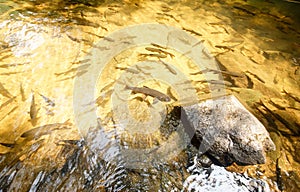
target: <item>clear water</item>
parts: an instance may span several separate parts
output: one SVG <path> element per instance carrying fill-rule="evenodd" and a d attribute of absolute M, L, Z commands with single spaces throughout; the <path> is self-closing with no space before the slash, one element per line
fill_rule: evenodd
<path fill-rule="evenodd" d="M 123 94 L 118 95 L 116 79 L 120 79 L 125 72 L 128 82 L 140 80 L 143 84 L 167 94 L 168 90 L 168 82 L 172 85 L 170 90 L 175 97 L 181 96 L 188 99 L 188 94 L 196 94 L 199 99 L 211 98 L 211 93 L 203 90 L 215 88 L 200 83 L 202 75 L 190 75 L 198 71 L 192 61 L 179 54 L 174 48 L 166 50 L 175 57 L 168 56 L 164 61 L 171 63 L 176 72 L 168 67 L 153 69 L 156 78 L 164 71 L 177 74 L 176 79 L 169 78 L 165 82 L 156 80 L 146 73 L 152 70 L 145 68 L 142 77 L 135 76 L 136 67 L 129 68 L 144 58 L 140 55 L 148 45 L 141 45 L 130 48 L 115 55 L 103 68 L 96 82 L 94 96 L 98 98 L 95 117 L 96 128 L 78 132 L 78 127 L 91 121 L 77 121 L 78 114 L 74 113 L 74 88 L 81 93 L 87 92 L 88 87 L 82 86 L 76 87 L 76 78 L 84 77 L 91 81 L 95 81 L 85 75 L 91 61 L 98 62 L 103 57 L 96 54 L 105 47 L 100 41 L 114 32 L 132 25 L 147 23 L 163 24 L 183 29 L 202 44 L 217 62 L 220 69 L 242 74 L 243 77 L 224 76 L 227 94 L 235 94 L 245 105 L 266 127 L 276 145 L 276 151 L 268 153 L 266 164 L 253 166 L 233 166 L 228 169 L 239 172 L 247 171 L 250 176 L 266 179 L 269 183 L 276 183 L 288 191 L 296 191 L 300 189 L 300 160 L 297 152 L 299 148 L 300 118 L 299 113 L 300 83 L 300 1 L 291 2 L 279 0 L 257 1 L 227 1 L 223 0 L 201 1 L 61 1 L 1 1 L 0 3 L 0 82 L 2 87 L 0 97 L 0 188 L 4 191 L 45 191 L 129 191 L 181 191 L 184 180 L 189 176 L 186 168 L 196 149 L 192 147 L 186 147 L 185 137 L 175 140 L 184 142 L 167 143 L 167 149 L 181 149 L 174 154 L 162 159 L 148 156 L 140 158 L 148 160 L 145 168 L 130 166 L 127 160 L 138 153 L 125 153 L 119 148 L 146 149 L 155 149 L 170 138 L 176 137 L 176 130 L 182 125 L 175 119 L 176 115 L 166 117 L 164 126 L 157 130 L 151 130 L 151 125 L 144 126 L 134 125 L 124 128 L 125 121 L 116 121 L 113 110 L 118 105 L 112 101 L 122 101 Z M 142 121 L 153 118 L 161 124 L 160 116 L 149 112 L 149 108 L 163 113 L 170 112 L 177 103 L 170 103 L 166 109 L 151 97 L 143 98 L 139 95 L 130 95 L 129 114 Z M 196 93 L 178 91 L 179 85 L 175 85 L 176 81 L 183 82 L 189 79 L 196 88 Z M 187 75 L 179 79 L 179 71 Z M 171 154 L 171 150 L 163 154 Z M 97 126 L 100 121 L 101 129 Z M 279 173 L 283 179 L 278 178 Z"/>

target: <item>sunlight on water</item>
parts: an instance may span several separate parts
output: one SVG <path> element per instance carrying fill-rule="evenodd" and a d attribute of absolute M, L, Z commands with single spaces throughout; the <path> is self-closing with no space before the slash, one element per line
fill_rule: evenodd
<path fill-rule="evenodd" d="M 103 1 L 65 1 L 61 0 L 51 1 L 36 0 L 28 1 L 0 0 L 0 187 L 1 191 L 181 191 L 187 178 L 193 178 L 187 168 L 197 153 L 181 120 L 179 107 L 196 103 L 208 99 L 230 94 L 234 95 L 265 125 L 277 149 L 267 154 L 267 163 L 260 165 L 239 166 L 233 163 L 227 170 L 244 173 L 268 183 L 273 190 L 298 191 L 300 187 L 299 129 L 300 125 L 300 4 L 299 0 L 235 1 L 218 0 L 206 1 Z"/>

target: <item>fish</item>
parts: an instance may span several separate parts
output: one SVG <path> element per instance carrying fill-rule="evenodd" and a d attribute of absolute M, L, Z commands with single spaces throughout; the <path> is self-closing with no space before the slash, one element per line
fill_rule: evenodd
<path fill-rule="evenodd" d="M 121 67 L 116 66 L 115 68 L 121 70 L 125 70 L 131 73 L 138 74 L 139 74 L 139 71 L 136 70 L 131 68 Z"/>
<path fill-rule="evenodd" d="M 204 47 L 202 50 L 202 53 L 209 59 L 213 57 L 209 55 L 209 54 L 205 49 Z"/>
<path fill-rule="evenodd" d="M 173 16 L 173 15 L 166 13 L 156 13 L 159 15 L 166 16 L 173 19 L 177 22 L 178 22 L 180 21 Z"/>
<path fill-rule="evenodd" d="M 223 22 L 212 22 L 207 24 L 211 25 L 225 25 L 225 23 Z"/>
<path fill-rule="evenodd" d="M 283 93 L 284 93 L 295 100 L 295 101 L 300 102 L 300 98 L 297 96 L 293 94 L 288 92 L 284 89 L 283 88 Z"/>
<path fill-rule="evenodd" d="M 272 114 L 268 112 L 268 109 L 262 109 L 260 108 L 264 108 L 262 104 L 258 102 L 254 103 L 254 106 L 259 113 L 266 119 L 270 126 L 275 128 L 277 131 L 278 127 L 275 122 L 275 120 L 272 115 Z"/>
<path fill-rule="evenodd" d="M 157 53 L 153 54 L 146 54 L 143 53 L 139 54 L 139 56 L 148 57 L 146 56 L 156 57 L 160 59 L 161 58 L 166 58 L 167 56 L 168 55 L 160 54 L 155 54 Z"/>
<path fill-rule="evenodd" d="M 9 54 L 7 55 L 6 55 L 0 58 L 0 61 L 5 60 L 5 59 L 10 57 L 14 55 L 13 54 Z"/>
<path fill-rule="evenodd" d="M 244 41 L 244 39 L 242 39 L 234 38 L 236 39 L 226 40 L 221 41 L 224 43 L 237 43 L 238 45 L 243 43 Z"/>
<path fill-rule="evenodd" d="M 4 64 L 0 65 L 0 68 L 16 67 L 17 66 L 29 64 L 31 62 L 26 62 L 24 63 L 18 63 Z"/>
<path fill-rule="evenodd" d="M 271 104 L 280 110 L 285 110 L 287 107 L 281 105 L 275 102 L 274 101 L 272 98 L 269 100 L 270 105 Z"/>
<path fill-rule="evenodd" d="M 88 72 L 88 70 L 81 70 L 83 71 L 78 71 L 76 74 L 62 79 L 56 81 L 64 81 L 70 79 L 74 79 L 75 77 L 79 77 Z"/>
<path fill-rule="evenodd" d="M 38 93 L 45 101 L 47 104 L 47 105 L 51 105 L 49 106 L 54 107 L 55 106 L 55 102 L 52 101 L 52 100 L 45 96 L 40 93 Z"/>
<path fill-rule="evenodd" d="M 232 46 L 216 45 L 215 47 L 221 49 L 223 49 L 228 50 L 233 52 L 234 50 L 233 51 Z"/>
<path fill-rule="evenodd" d="M 90 32 L 86 31 L 85 32 L 85 33 L 95 36 L 99 38 L 104 38 L 104 36 L 95 34 L 95 33 Z"/>
<path fill-rule="evenodd" d="M 142 66 L 135 65 L 137 66 L 135 67 L 139 70 L 145 69 L 146 70 L 150 70 L 155 69 L 153 67 L 144 65 Z M 153 61 L 149 60 L 149 62 L 155 62 L 157 61 Z"/>
<path fill-rule="evenodd" d="M 207 69 L 202 71 L 203 72 L 209 72 L 220 73 L 224 75 L 227 75 L 235 77 L 243 77 L 243 75 L 239 73 L 228 71 L 221 70 L 211 69 Z"/>
<path fill-rule="evenodd" d="M 179 101 L 178 100 L 173 94 L 171 89 L 172 89 L 170 85 L 167 90 L 167 93 L 170 97 L 172 99 L 175 101 Z"/>
<path fill-rule="evenodd" d="M 291 131 L 293 135 L 299 135 L 299 130 L 297 125 L 298 124 L 288 120 L 280 115 L 280 113 L 277 113 L 281 111 L 279 110 L 277 110 L 275 111 L 269 108 L 268 104 L 263 102 L 264 101 L 260 100 L 260 104 L 273 116 L 286 127 Z"/>
<path fill-rule="evenodd" d="M 85 33 L 89 33 L 87 34 L 93 35 L 97 37 L 105 40 L 110 42 L 114 42 L 116 41 L 112 39 L 112 38 L 101 35 L 98 35 L 94 33 L 89 32 L 85 32 Z M 104 30 L 106 30 L 107 31 L 106 27 Z"/>
<path fill-rule="evenodd" d="M 8 112 L 7 115 L 8 116 L 15 111 L 18 107 L 19 106 L 16 106 Z"/>
<path fill-rule="evenodd" d="M 82 40 L 77 38 L 70 36 L 72 35 L 66 34 L 69 39 L 75 42 L 80 43 L 81 41 Z"/>
<path fill-rule="evenodd" d="M 142 68 L 144 68 L 145 69 L 145 67 L 140 67 L 140 66 L 136 65 L 137 70 L 139 70 L 142 73 L 146 75 L 151 75 L 151 72 L 146 72 Z M 147 67 L 146 68 L 147 68 Z M 146 69 L 147 70 L 147 69 Z"/>
<path fill-rule="evenodd" d="M 163 12 L 170 12 L 172 9 L 173 11 L 173 9 L 166 5 L 162 5 L 161 8 Z"/>
<path fill-rule="evenodd" d="M 155 43 L 151 43 L 152 46 L 164 49 L 167 49 L 167 47 L 164 47 Z"/>
<path fill-rule="evenodd" d="M 194 81 L 191 80 L 185 80 L 185 81 L 178 83 L 175 84 L 178 85 L 190 84 Z"/>
<path fill-rule="evenodd" d="M 0 122 L 7 117 L 12 113 L 19 107 L 17 106 L 16 106 L 12 108 L 5 116 L 0 119 Z M 0 110 L 2 108 L 0 105 Z"/>
<path fill-rule="evenodd" d="M 234 6 L 232 7 L 241 11 L 251 15 L 254 16 L 256 15 L 254 12 L 250 11 L 245 8 L 237 6 Z"/>
<path fill-rule="evenodd" d="M 81 70 L 83 71 L 78 71 L 75 76 L 76 78 L 76 76 L 79 77 L 88 72 L 88 70 Z"/>
<path fill-rule="evenodd" d="M 107 31 L 108 31 L 108 29 L 102 25 L 99 24 L 99 27 L 104 30 Z"/>
<path fill-rule="evenodd" d="M 192 45 L 192 47 L 194 47 L 204 42 L 205 42 L 205 40 L 201 40 Z"/>
<path fill-rule="evenodd" d="M 110 50 L 110 48 L 108 47 L 98 46 L 95 45 L 91 46 L 101 51 L 106 50 Z"/>
<path fill-rule="evenodd" d="M 78 68 L 71 68 L 70 70 L 63 72 L 57 73 L 53 73 L 57 76 L 64 75 L 70 74 L 68 73 L 72 73 L 78 70 L 76 69 Z"/>
<path fill-rule="evenodd" d="M 29 112 L 32 125 L 34 126 L 36 124 L 37 116 L 38 111 L 36 106 L 34 93 L 32 91 L 32 97 L 31 101 L 30 110 Z"/>
<path fill-rule="evenodd" d="M 203 35 L 199 33 L 191 29 L 190 29 L 183 27 L 182 28 L 182 29 L 191 33 L 198 36 L 202 36 Z"/>
<path fill-rule="evenodd" d="M 58 73 L 53 73 L 57 76 L 70 74 L 69 73 L 77 72 L 77 71 L 85 69 L 89 67 L 91 65 L 89 64 L 84 64 L 77 67 L 73 68 L 72 68 L 66 71 Z"/>
<path fill-rule="evenodd" d="M 6 89 L 5 88 L 1 82 L 0 83 L 0 94 L 6 97 L 11 98 L 13 97 L 11 93 Z"/>
<path fill-rule="evenodd" d="M 162 50 L 158 48 L 146 47 L 145 49 L 152 52 L 156 52 L 160 53 Z"/>
<path fill-rule="evenodd" d="M 90 56 L 93 54 L 91 52 L 82 50 L 83 53 Z M 72 65 L 74 63 L 75 64 L 73 61 Z M 90 59 L 89 58 L 89 60 L 90 60 Z"/>
<path fill-rule="evenodd" d="M 172 53 L 162 50 L 158 48 L 146 47 L 145 49 L 152 52 L 163 53 L 161 54 L 169 55 L 172 59 L 174 56 Z"/>
<path fill-rule="evenodd" d="M 219 73 L 226 75 L 232 76 L 235 77 L 243 77 L 243 75 L 235 72 L 221 70 L 211 69 L 206 68 L 206 69 L 196 72 L 192 73 L 189 74 L 192 75 L 196 75 L 206 73 L 208 72 Z"/>
<path fill-rule="evenodd" d="M 129 89 L 130 90 L 134 93 L 142 93 L 142 94 L 156 98 L 161 101 L 163 102 L 167 102 L 171 101 L 171 98 L 167 95 L 163 93 L 158 91 L 145 86 L 141 87 L 136 87 L 125 85 L 125 89 Z"/>
<path fill-rule="evenodd" d="M 62 123 L 57 123 L 44 125 L 42 126 L 36 127 L 25 132 L 21 135 L 22 138 L 33 139 L 37 139 L 42 136 L 48 134 L 50 134 L 52 131 L 62 129 L 66 129 L 70 128 L 70 122 L 69 124 L 67 120 L 66 122 Z"/>
<path fill-rule="evenodd" d="M 223 32 L 219 31 L 215 31 L 211 32 L 211 34 L 223 34 Z"/>
<path fill-rule="evenodd" d="M 0 75 L 12 75 L 22 73 L 25 71 L 20 71 L 18 72 L 10 72 L 4 73 L 0 73 Z"/>
<path fill-rule="evenodd" d="M 111 95 L 114 90 L 111 89 L 97 97 L 95 101 L 94 101 L 90 103 L 94 103 L 98 106 L 103 106 L 108 102 Z"/>
<path fill-rule="evenodd" d="M 278 77 L 276 73 L 274 78 L 273 81 L 274 84 L 278 84 L 278 80 L 279 82 Z"/>
<path fill-rule="evenodd" d="M 191 42 L 188 40 L 184 38 L 179 37 L 178 39 L 182 42 L 187 45 L 191 45 Z"/>
<path fill-rule="evenodd" d="M 222 27 L 226 34 L 230 34 L 228 30 L 226 29 L 228 28 Z"/>
<path fill-rule="evenodd" d="M 76 62 L 72 62 L 72 64 L 81 64 L 89 62 L 91 59 L 83 59 L 85 60 L 81 60 Z M 89 53 L 82 51 L 86 54 L 90 54 Z"/>
<path fill-rule="evenodd" d="M 200 80 L 198 81 L 194 81 L 196 82 L 205 83 L 218 84 L 228 86 L 232 86 L 232 83 L 228 82 L 229 81 L 215 80 Z"/>
<path fill-rule="evenodd" d="M 78 71 L 83 70 L 88 68 L 91 64 L 81 64 L 83 65 L 79 65 L 77 68 Z"/>
<path fill-rule="evenodd" d="M 195 75 L 202 74 L 210 71 L 207 69 L 205 69 L 203 70 L 191 73 L 189 74 L 191 75 Z"/>
<path fill-rule="evenodd" d="M 193 51 L 190 50 L 185 52 L 181 55 L 183 56 L 187 56 L 186 55 L 191 53 Z"/>
<path fill-rule="evenodd" d="M 177 73 L 175 69 L 174 69 L 169 65 L 163 61 L 160 60 L 160 61 L 172 74 L 177 75 Z"/>
<path fill-rule="evenodd" d="M 110 89 L 111 88 L 113 88 L 113 84 L 116 82 L 113 81 L 107 84 L 102 88 L 100 92 L 102 93 L 103 92 Z"/>
<path fill-rule="evenodd" d="M 65 81 L 71 79 L 73 79 L 77 76 L 75 75 L 61 79 L 55 81 Z"/>
<path fill-rule="evenodd" d="M 0 105 L 0 110 L 4 107 L 6 106 L 15 100 L 16 96 L 15 96 L 11 98 L 5 102 Z"/>
<path fill-rule="evenodd" d="M 132 36 L 128 35 L 130 36 L 126 36 L 119 38 L 119 41 L 124 40 L 131 40 L 137 38 L 137 36 Z"/>

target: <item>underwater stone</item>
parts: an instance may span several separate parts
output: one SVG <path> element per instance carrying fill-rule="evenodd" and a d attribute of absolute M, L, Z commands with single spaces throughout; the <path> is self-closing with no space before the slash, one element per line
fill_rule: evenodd
<path fill-rule="evenodd" d="M 233 95 L 220 97 L 221 98 L 207 100 L 198 104 L 183 107 L 183 114 L 182 118 L 185 118 L 184 122 L 189 122 L 191 127 L 196 130 L 195 131 L 194 139 L 199 143 L 199 152 L 208 154 L 215 163 L 227 166 L 235 162 L 241 165 L 264 164 L 266 160 L 265 152 L 271 150 L 275 150 L 275 146 L 269 135 L 269 134 L 260 121 L 253 115 L 236 99 Z"/>
<path fill-rule="evenodd" d="M 271 192 L 270 187 L 266 181 L 257 179 L 251 178 L 246 175 L 231 172 L 227 171 L 224 167 L 220 167 L 212 164 L 209 168 L 202 168 L 196 167 L 192 169 L 191 174 L 184 182 L 183 186 L 185 191 L 192 191 L 199 192 L 203 191 L 216 192 L 222 191 L 241 192 L 247 192 L 258 191 Z"/>

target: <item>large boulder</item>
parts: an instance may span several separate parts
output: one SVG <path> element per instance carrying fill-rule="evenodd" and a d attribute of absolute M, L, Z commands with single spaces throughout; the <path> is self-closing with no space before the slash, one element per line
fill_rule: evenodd
<path fill-rule="evenodd" d="M 229 96 L 225 96 L 215 99 L 207 100 L 198 104 L 183 107 L 183 112 L 182 117 L 185 122 L 189 122 L 190 126 L 196 131 L 194 137 L 198 141 L 200 153 L 206 153 L 216 162 L 224 166 L 230 165 L 234 162 L 242 165 L 261 164 L 266 162 L 265 152 L 269 150 L 274 150 L 275 146 L 269 136 L 269 134 L 265 128 L 254 115 L 253 115 L 240 103 L 236 97 L 231 95 Z"/>

